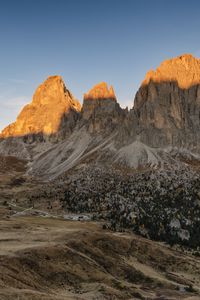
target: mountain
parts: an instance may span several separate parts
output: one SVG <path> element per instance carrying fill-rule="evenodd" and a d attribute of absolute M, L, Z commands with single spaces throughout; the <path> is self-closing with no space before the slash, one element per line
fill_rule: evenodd
<path fill-rule="evenodd" d="M 3 138 L 14 137 L 22 137 L 27 136 L 30 142 L 36 138 L 42 140 L 54 136 L 57 138 L 61 137 L 65 137 L 68 133 L 72 131 L 79 114 L 81 107 L 80 103 L 75 99 L 70 91 L 66 87 L 61 77 L 59 76 L 51 76 L 41 84 L 37 89 L 34 95 L 31 103 L 25 106 L 17 118 L 16 122 L 10 125 L 3 130 L 1 135 Z"/>
<path fill-rule="evenodd" d="M 46 179 L 53 179 L 85 161 L 101 161 L 102 159 L 105 161 L 109 161 L 111 155 L 115 153 L 115 140 L 121 125 L 126 115 L 117 102 L 116 96 L 112 87 L 108 88 L 107 83 L 99 83 L 92 88 L 86 95 L 85 93 L 80 116 L 72 133 L 67 139 L 64 139 L 52 147 L 50 144 L 41 155 L 38 155 L 31 165 L 31 170 L 32 174 L 41 176 Z"/>
<path fill-rule="evenodd" d="M 179 165 L 182 160 L 199 160 L 200 147 L 200 61 L 188 53 L 175 58 L 164 61 L 155 71 L 149 71 L 136 94 L 133 108 L 129 111 L 121 108 L 117 100 L 113 87 L 108 87 L 106 83 L 102 82 L 94 86 L 89 92 L 85 93 L 82 107 L 65 86 L 61 76 L 51 76 L 36 90 L 31 103 L 25 106 L 15 122 L 2 131 L 0 146 L 0 155 L 10 155 L 28 159 L 31 163 L 29 165 L 29 172 L 35 175 L 42 176 L 47 179 L 54 178 L 86 161 L 107 164 L 113 166 L 124 166 L 132 168 L 147 166 Z"/>
<path fill-rule="evenodd" d="M 200 127 L 200 60 L 195 58 L 191 54 L 186 54 L 163 62 L 155 71 L 148 72 L 140 88 L 136 95 L 134 105 L 134 118 L 136 119 L 137 127 L 134 134 L 144 143 L 149 145 L 152 147 L 162 147 L 171 146 L 180 148 L 183 147 L 199 153 L 200 149 L 200 137 L 199 133 Z"/>

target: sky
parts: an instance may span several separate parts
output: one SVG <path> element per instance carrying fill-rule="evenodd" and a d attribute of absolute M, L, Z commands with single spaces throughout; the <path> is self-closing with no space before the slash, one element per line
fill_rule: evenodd
<path fill-rule="evenodd" d="M 200 1 L 190 0 L 139 0 L 16 0 L 0 0 L 0 130 L 15 120 L 17 115 L 23 106 L 31 101 L 34 92 L 38 85 L 51 75 L 61 75 L 72 94 L 82 102 L 83 94 L 99 82 L 104 81 L 114 86 L 117 98 L 122 107 L 133 107 L 134 97 L 136 92 L 147 71 L 156 68 L 164 60 L 186 53 L 190 53 L 200 58 Z"/>

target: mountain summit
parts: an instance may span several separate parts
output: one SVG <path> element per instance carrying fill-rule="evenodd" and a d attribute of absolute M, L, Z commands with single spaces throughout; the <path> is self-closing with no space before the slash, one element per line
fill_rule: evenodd
<path fill-rule="evenodd" d="M 186 54 L 163 62 L 156 70 L 148 72 L 140 88 L 136 95 L 134 105 L 134 117 L 137 121 L 136 135 L 139 135 L 142 142 L 151 146 L 152 147 L 164 147 L 168 146 L 183 147 L 189 148 L 196 151 L 200 152 L 200 64 L 200 60 L 195 58 L 191 54 Z"/>
<path fill-rule="evenodd" d="M 117 102 L 114 90 L 112 86 L 109 88 L 105 82 L 101 82 L 93 87 L 88 93 L 84 94 L 84 97 L 82 111 L 82 119 L 88 121 L 89 125 L 90 131 L 104 131 L 104 132 L 112 130 L 119 122 L 120 124 L 120 118 L 122 114 L 122 110 Z"/>
<path fill-rule="evenodd" d="M 75 99 L 70 91 L 66 87 L 63 80 L 60 76 L 49 76 L 37 89 L 34 95 L 31 103 L 25 106 L 17 118 L 16 122 L 12 124 L 5 128 L 2 132 L 2 137 L 13 137 L 31 135 L 31 136 L 35 135 L 50 136 L 56 134 L 57 136 L 60 132 L 71 131 L 75 123 L 77 116 L 80 111 L 81 107 L 80 103 Z"/>
<path fill-rule="evenodd" d="M 84 100 L 98 100 L 107 99 L 116 100 L 116 98 L 114 90 L 112 86 L 111 85 L 109 89 L 106 82 L 101 82 L 93 87 L 88 93 L 84 94 Z"/>
<path fill-rule="evenodd" d="M 187 89 L 195 85 L 200 83 L 200 60 L 196 58 L 190 54 L 183 54 L 183 55 L 167 60 L 161 63 L 161 64 L 155 71 L 151 70 L 147 73 L 142 85 L 147 85 L 151 81 L 158 83 L 165 82 L 177 82 L 178 86 L 183 89 Z"/>

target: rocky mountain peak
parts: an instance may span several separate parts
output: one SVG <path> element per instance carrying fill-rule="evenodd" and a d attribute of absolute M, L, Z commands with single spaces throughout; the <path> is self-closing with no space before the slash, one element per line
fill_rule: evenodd
<path fill-rule="evenodd" d="M 115 100 L 116 102 L 116 98 L 114 90 L 112 86 L 111 85 L 109 89 L 106 82 L 101 82 L 93 87 L 88 93 L 84 94 L 84 100 L 101 100 L 106 99 Z"/>
<path fill-rule="evenodd" d="M 136 95 L 134 104 L 135 118 L 137 121 L 137 135 L 139 135 L 142 142 L 153 147 L 173 146 L 191 148 L 199 151 L 200 145 L 200 137 L 198 133 L 200 129 L 200 60 L 189 54 L 185 54 L 178 57 L 165 61 L 154 71 L 148 72 L 143 82 Z"/>
<path fill-rule="evenodd" d="M 111 131 L 119 125 L 121 118 L 123 114 L 123 110 L 120 107 L 117 101 L 114 90 L 112 86 L 108 87 L 108 86 L 105 82 L 101 82 L 93 87 L 88 93 L 84 94 L 84 99 L 82 109 L 82 119 L 88 122 L 89 132 L 106 132 Z"/>
<path fill-rule="evenodd" d="M 37 89 L 33 96 L 32 105 L 47 105 L 51 104 L 53 105 L 58 104 L 62 104 L 66 106 L 66 107 L 70 106 L 74 107 L 75 110 L 80 111 L 81 107 L 80 103 L 75 99 L 69 89 L 66 87 L 64 82 L 61 76 L 57 75 L 53 76 L 49 76 Z"/>
<path fill-rule="evenodd" d="M 61 76 L 50 76 L 39 86 L 33 96 L 32 102 L 24 107 L 14 123 L 5 128 L 2 132 L 2 137 L 11 137 L 31 135 L 44 135 L 48 136 L 56 134 L 56 135 L 60 132 L 71 130 L 74 125 L 77 114 L 81 111 L 81 106 L 79 102 L 74 98 L 71 92 L 67 89 Z"/>
<path fill-rule="evenodd" d="M 198 59 L 194 57 L 190 54 L 183 54 L 183 55 L 167 60 L 161 63 L 161 64 L 155 71 L 151 70 L 147 73 L 142 85 L 147 85 L 151 81 L 159 83 L 162 82 L 170 82 L 168 81 L 174 82 L 172 81 L 177 82 L 177 83 L 180 88 L 187 89 L 193 85 L 199 84 L 200 82 L 200 59 Z"/>

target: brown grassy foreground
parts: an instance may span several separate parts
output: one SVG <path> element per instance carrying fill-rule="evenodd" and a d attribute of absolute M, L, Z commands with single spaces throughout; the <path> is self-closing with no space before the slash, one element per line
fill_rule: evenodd
<path fill-rule="evenodd" d="M 67 221 L 56 219 L 33 217 L 3 218 L 7 211 L 1 211 L 0 230 L 0 300 L 7 300 L 13 299 L 20 300 L 35 300 L 41 299 L 45 300 L 78 299 L 196 299 L 200 299 L 199 293 L 200 281 L 200 259 L 171 249 L 163 244 L 150 241 L 132 234 L 124 233 L 115 233 L 103 230 L 100 224 L 89 222 Z"/>

